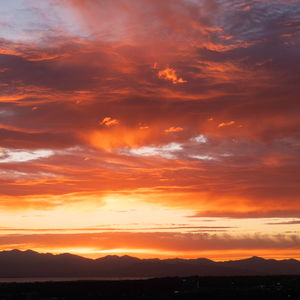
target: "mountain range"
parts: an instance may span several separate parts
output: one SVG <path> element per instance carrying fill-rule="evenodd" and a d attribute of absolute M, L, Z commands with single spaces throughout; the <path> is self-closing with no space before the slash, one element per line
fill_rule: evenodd
<path fill-rule="evenodd" d="M 129 256 L 119 256 L 111 255 L 96 259 L 91 259 L 66 253 L 56 255 L 48 253 L 40 253 L 30 250 L 22 251 L 18 250 L 0 251 L 0 278 L 23 277 L 78 277 L 82 278 L 87 277 L 110 277 L 114 278 L 131 277 L 159 277 L 182 276 L 233 276 L 268 275 L 300 275 L 300 261 L 293 259 L 279 260 L 256 257 L 247 258 L 247 259 L 216 262 L 205 258 L 191 259 L 141 259 Z"/>

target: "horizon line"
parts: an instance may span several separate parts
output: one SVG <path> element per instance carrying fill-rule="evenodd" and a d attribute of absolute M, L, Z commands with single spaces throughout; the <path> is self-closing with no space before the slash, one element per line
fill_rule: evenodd
<path fill-rule="evenodd" d="M 211 259 L 206 257 L 184 258 L 176 256 L 172 257 L 164 258 L 155 257 L 149 258 L 142 258 L 125 254 L 123 255 L 110 254 L 93 258 L 84 256 L 79 254 L 75 254 L 70 252 L 61 252 L 57 253 L 53 252 L 41 252 L 34 250 L 30 249 L 22 250 L 15 248 L 14 249 L 2 250 L 0 250 L 0 254 L 4 252 L 22 252 L 20 253 L 32 252 L 38 254 L 45 255 L 49 254 L 55 256 L 64 255 L 66 254 L 83 258 L 89 260 L 95 260 L 104 258 L 109 257 L 113 257 L 122 258 L 127 257 L 136 259 L 141 260 L 161 260 L 159 261 L 170 260 L 175 259 L 188 261 L 191 260 L 196 260 L 203 259 L 208 260 L 212 262 L 223 262 L 238 261 L 242 261 L 252 259 L 261 259 L 267 261 L 273 260 L 278 261 L 287 261 L 292 260 L 300 262 L 300 260 L 291 257 L 289 258 L 275 259 L 277 258 L 269 258 L 261 256 L 254 255 L 250 256 L 245 256 L 245 258 L 227 259 L 223 260 L 219 260 Z"/>

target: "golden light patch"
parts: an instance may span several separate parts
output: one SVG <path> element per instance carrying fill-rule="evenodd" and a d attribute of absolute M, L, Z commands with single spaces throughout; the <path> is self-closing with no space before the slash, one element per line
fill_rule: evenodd
<path fill-rule="evenodd" d="M 158 72 L 158 77 L 161 79 L 163 79 L 167 80 L 172 81 L 173 84 L 183 83 L 187 82 L 187 81 L 180 77 L 178 75 L 176 70 L 168 67 L 168 68 L 165 69 Z"/>
<path fill-rule="evenodd" d="M 224 127 L 230 126 L 235 124 L 237 122 L 233 121 L 228 121 L 230 122 L 223 122 L 218 124 L 218 126 L 219 128 Z"/>
<path fill-rule="evenodd" d="M 121 123 L 116 119 L 114 119 L 110 117 L 106 117 L 101 121 L 99 123 L 100 125 L 104 125 L 108 127 L 118 125 Z"/>
<path fill-rule="evenodd" d="M 149 136 L 149 130 L 145 130 L 125 128 L 118 126 L 116 127 L 110 129 L 112 130 L 94 131 L 89 134 L 84 136 L 85 139 L 88 139 L 88 142 L 93 146 L 99 149 L 110 151 L 115 148 L 126 147 L 135 148 L 143 144 Z"/>
<path fill-rule="evenodd" d="M 166 133 L 173 133 L 180 132 L 184 130 L 182 127 L 171 127 L 163 131 Z"/>

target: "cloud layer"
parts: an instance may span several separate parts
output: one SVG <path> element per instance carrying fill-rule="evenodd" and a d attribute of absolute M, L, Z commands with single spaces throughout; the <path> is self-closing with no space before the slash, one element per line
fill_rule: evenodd
<path fill-rule="evenodd" d="M 41 3 L 33 0 L 23 5 L 23 15 L 16 24 L 11 21 L 17 14 L 13 3 L 0 13 L 7 15 L 0 29 L 0 207 L 2 211 L 21 210 L 51 210 L 79 202 L 86 203 L 97 197 L 100 206 L 105 207 L 111 195 L 120 195 L 129 201 L 132 197 L 165 209 L 189 210 L 191 219 L 207 217 L 248 219 L 257 218 L 300 218 L 300 159 L 299 83 L 300 9 L 298 1 L 286 0 L 266 1 L 218 0 L 114 1 L 48 0 Z"/>

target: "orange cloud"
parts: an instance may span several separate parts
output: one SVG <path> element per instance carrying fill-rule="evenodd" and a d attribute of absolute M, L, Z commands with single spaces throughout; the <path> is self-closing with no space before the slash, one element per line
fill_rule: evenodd
<path fill-rule="evenodd" d="M 83 139 L 87 140 L 89 144 L 97 148 L 111 151 L 113 149 L 123 147 L 128 147 L 135 148 L 139 146 L 144 144 L 151 136 L 151 132 L 148 130 L 140 130 L 140 128 L 134 129 L 136 128 L 117 127 L 119 128 L 112 128 L 111 130 L 101 131 L 92 131 L 86 135 L 86 133 L 82 134 Z"/>
<path fill-rule="evenodd" d="M 171 133 L 180 132 L 184 130 L 182 127 L 171 127 L 163 131 L 166 133 Z"/>
<path fill-rule="evenodd" d="M 146 125 L 142 125 L 138 128 L 141 130 L 145 130 L 150 128 L 150 127 Z"/>
<path fill-rule="evenodd" d="M 227 122 L 223 122 L 218 124 L 218 127 L 225 127 L 233 125 L 237 122 L 234 121 L 231 121 Z"/>
<path fill-rule="evenodd" d="M 117 125 L 120 123 L 117 119 L 114 119 L 110 117 L 106 117 L 101 121 L 99 123 L 100 125 L 104 125 L 108 127 L 112 126 Z"/>
<path fill-rule="evenodd" d="M 183 83 L 187 82 L 187 81 L 177 75 L 177 71 L 174 69 L 167 67 L 169 68 L 163 69 L 165 70 L 160 70 L 158 73 L 158 77 L 161 79 L 163 79 L 167 80 L 172 81 L 173 84 Z"/>

